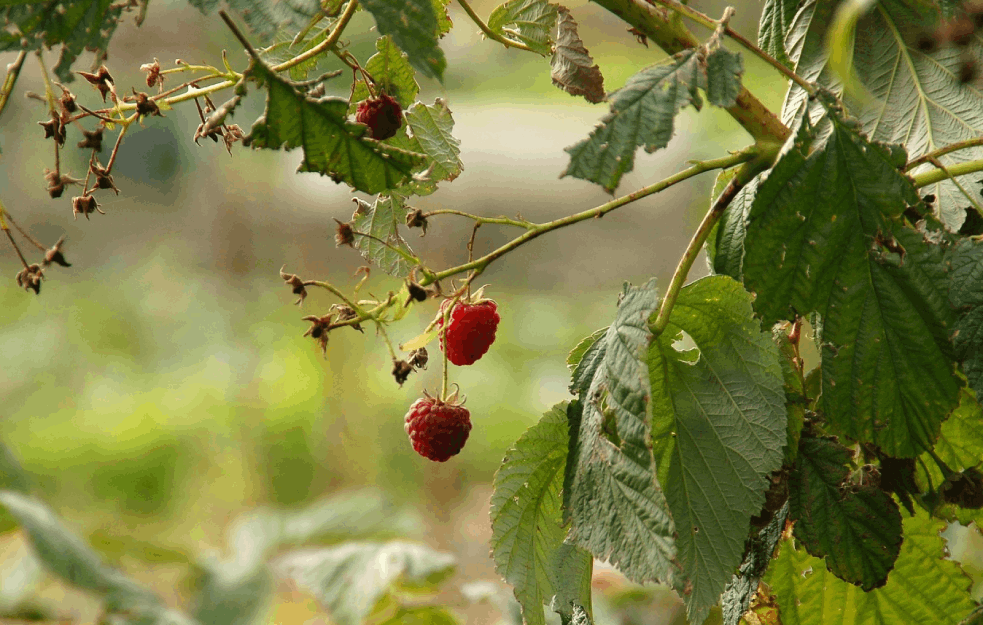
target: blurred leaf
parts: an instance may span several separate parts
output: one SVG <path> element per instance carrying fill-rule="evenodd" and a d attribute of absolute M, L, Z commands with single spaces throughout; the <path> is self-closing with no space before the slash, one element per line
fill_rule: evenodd
<path fill-rule="evenodd" d="M 11 449 L 0 440 L 0 490 L 9 490 L 19 492 L 25 494 L 29 493 L 31 489 L 31 483 L 30 479 Z"/>
<path fill-rule="evenodd" d="M 655 466 L 651 453 L 647 374 L 643 358 L 651 336 L 647 326 L 648 317 L 657 309 L 659 297 L 653 282 L 640 287 L 626 286 L 615 320 L 605 334 L 588 351 L 579 367 L 594 369 L 587 388 L 577 387 L 581 400 L 570 405 L 583 413 L 571 415 L 571 443 L 564 485 L 564 498 L 573 521 L 570 541 L 590 551 L 596 557 L 610 562 L 634 581 L 661 580 L 674 583 L 681 568 L 674 545 L 675 527 L 659 483 L 654 477 Z"/>
<path fill-rule="evenodd" d="M 427 606 L 415 608 L 400 608 L 395 616 L 384 621 L 379 625 L 458 625 L 459 621 L 450 611 L 443 607 L 435 606 Z"/>
<path fill-rule="evenodd" d="M 117 502 L 124 511 L 145 515 L 160 514 L 165 510 L 172 497 L 178 479 L 176 475 L 182 462 L 186 459 L 178 445 L 170 442 L 159 441 L 132 454 L 118 454 L 97 464 L 92 474 L 91 485 L 93 493 L 102 499 Z"/>
<path fill-rule="evenodd" d="M 565 149 L 570 155 L 570 162 L 561 177 L 569 175 L 599 184 L 611 194 L 616 189 L 623 174 L 633 170 L 636 149 L 643 147 L 650 153 L 667 145 L 674 132 L 674 118 L 680 109 L 690 104 L 700 110 L 703 101 L 696 88 L 707 85 L 699 54 L 694 51 L 687 51 L 667 61 L 636 73 L 623 88 L 610 94 L 611 109 L 587 139 Z"/>
<path fill-rule="evenodd" d="M 904 540 L 900 554 L 885 586 L 867 593 L 837 578 L 827 570 L 822 561 L 809 555 L 790 538 L 781 542 L 779 555 L 770 568 L 765 579 L 777 597 L 783 625 L 838 625 L 848 622 L 864 625 L 897 625 L 901 623 L 930 623 L 941 625 L 955 625 L 975 607 L 969 592 L 971 581 L 955 562 L 946 559 L 946 550 L 940 533 L 946 524 L 921 514 L 904 520 Z"/>
<path fill-rule="evenodd" d="M 823 319 L 822 346 L 822 410 L 834 430 L 859 441 L 874 443 L 893 457 L 912 457 L 933 444 L 943 420 L 956 404 L 958 386 L 952 374 L 950 335 L 954 317 L 946 296 L 946 282 L 940 249 L 897 220 L 905 209 L 921 202 L 911 180 L 898 171 L 898 148 L 868 141 L 847 121 L 831 116 L 829 137 L 807 152 L 812 130 L 804 121 L 793 144 L 758 187 L 747 226 L 743 272 L 748 289 L 758 294 L 753 306 L 767 324 L 816 311 Z"/>
<path fill-rule="evenodd" d="M 442 26 L 439 22 L 432 0 L 361 0 L 361 5 L 372 14 L 376 21 L 380 34 L 391 36 L 398 47 L 407 53 L 410 64 L 427 76 L 442 81 L 446 60 L 438 44 L 438 34 Z"/>
<path fill-rule="evenodd" d="M 603 76 L 577 33 L 577 24 L 567 8 L 559 6 L 557 24 L 558 34 L 551 64 L 551 76 L 553 84 L 574 96 L 582 95 L 590 103 L 601 103 L 606 96 L 603 84 Z"/>
<path fill-rule="evenodd" d="M 983 244 L 970 238 L 961 240 L 946 252 L 945 260 L 949 268 L 949 300 L 952 306 L 958 310 L 960 315 L 953 332 L 953 342 L 970 385 L 978 397 L 983 395 Z"/>
<path fill-rule="evenodd" d="M 61 44 L 61 53 L 54 72 L 60 81 L 67 83 L 75 80 L 71 68 L 77 57 L 87 50 L 95 51 L 97 55 L 104 54 L 127 5 L 113 0 L 68 0 L 57 2 L 31 0 L 0 9 L 0 24 L 6 27 L 0 29 L 0 52 L 24 49 L 40 51 Z"/>
<path fill-rule="evenodd" d="M 898 556 L 902 540 L 902 518 L 897 504 L 889 494 L 872 486 L 854 486 L 846 483 L 852 453 L 834 439 L 805 437 L 800 441 L 798 459 L 789 479 L 790 518 L 795 521 L 794 534 L 812 555 L 825 558 L 826 567 L 838 577 L 867 591 L 883 585 Z"/>
<path fill-rule="evenodd" d="M 684 596 L 690 621 L 702 623 L 743 559 L 752 516 L 761 511 L 770 482 L 768 476 L 782 465 L 787 420 L 782 374 L 777 347 L 753 313 L 751 296 L 737 281 L 725 276 L 711 276 L 692 283 L 681 289 L 666 329 L 648 348 L 648 371 L 651 384 L 652 443 L 659 483 L 663 485 L 676 530 L 675 545 L 688 592 Z M 685 350 L 678 342 L 689 338 L 697 348 Z"/>
<path fill-rule="evenodd" d="M 355 199 L 357 207 L 352 217 L 353 228 L 358 232 L 370 235 L 374 238 L 356 235 L 355 247 L 369 263 L 373 263 L 387 273 L 396 277 L 405 277 L 420 263 L 400 234 L 397 226 L 404 224 L 408 210 L 401 195 L 381 195 L 371 205 L 359 199 Z"/>
<path fill-rule="evenodd" d="M 606 327 L 598 330 L 581 340 L 568 355 L 566 362 L 568 369 L 573 373 L 579 368 L 579 364 L 582 360 L 589 349 L 602 337 L 606 334 L 608 328 Z"/>
<path fill-rule="evenodd" d="M 762 49 L 787 67 L 792 68 L 792 63 L 788 56 L 785 46 L 785 39 L 792 27 L 792 21 L 800 4 L 800 0 L 765 0 L 760 19 L 758 35 L 758 44 Z"/>
<path fill-rule="evenodd" d="M 556 601 L 557 610 L 569 617 L 572 603 L 589 606 L 592 557 L 590 553 L 564 542 L 567 532 L 562 523 L 561 492 L 568 451 L 567 404 L 562 402 L 548 411 L 538 424 L 527 430 L 509 450 L 495 476 L 491 507 L 492 536 L 490 544 L 496 569 L 515 590 L 526 625 L 545 625 L 544 603 Z"/>
<path fill-rule="evenodd" d="M 262 45 L 266 45 L 277 35 L 292 36 L 307 26 L 315 15 L 321 12 L 320 0 L 227 0 L 229 7 L 244 20 L 251 31 L 260 37 Z M 206 14 L 218 7 L 220 0 L 188 0 L 191 4 Z"/>
<path fill-rule="evenodd" d="M 719 46 L 708 54 L 706 60 L 707 83 L 706 90 L 707 99 L 713 105 L 726 108 L 735 105 L 742 88 L 741 79 L 744 69 L 742 55 L 730 52 Z"/>
<path fill-rule="evenodd" d="M 552 52 L 552 32 L 557 19 L 557 6 L 544 0 L 509 0 L 492 11 L 487 21 L 487 25 L 491 31 L 509 40 L 526 45 L 539 54 L 546 56 Z"/>
<path fill-rule="evenodd" d="M 287 34 L 280 34 L 275 37 L 279 40 L 268 47 L 259 51 L 260 57 L 267 63 L 271 65 L 280 64 L 312 49 L 326 38 L 327 34 L 323 29 L 293 45 L 293 37 Z M 321 56 L 314 56 L 290 67 L 289 72 L 290 78 L 295 81 L 306 81 L 310 74 L 318 65 Z"/>
<path fill-rule="evenodd" d="M 7 615 L 20 605 L 34 593 L 36 588 L 43 577 L 43 570 L 41 564 L 33 553 L 27 542 L 23 541 L 15 545 L 8 542 L 5 546 L 3 560 L 0 566 L 0 614 Z"/>
<path fill-rule="evenodd" d="M 267 601 L 272 586 L 268 569 L 262 560 L 224 562 L 213 560 L 202 563 L 203 575 L 198 581 L 198 592 L 195 602 L 194 616 L 200 623 L 210 625 L 246 625 L 257 622 Z"/>
<path fill-rule="evenodd" d="M 279 577 L 291 579 L 299 586 L 312 594 L 328 611 L 333 621 L 339 625 L 360 625 L 382 599 L 393 590 L 395 585 L 425 588 L 434 588 L 454 571 L 455 564 L 453 556 L 432 550 L 425 546 L 401 541 L 393 541 L 385 544 L 371 543 L 346 543 L 333 548 L 300 550 L 286 554 L 275 561 L 274 569 Z"/>
<path fill-rule="evenodd" d="M 737 572 L 725 589 L 721 599 L 723 625 L 739 625 L 742 617 L 749 607 L 758 589 L 760 581 L 770 565 L 775 548 L 781 538 L 788 515 L 787 503 L 779 510 L 768 524 L 758 532 L 753 531 L 748 543 L 747 552 Z"/>
<path fill-rule="evenodd" d="M 315 172 L 330 176 L 336 182 L 344 182 L 361 191 L 372 194 L 397 187 L 408 179 L 415 167 L 422 163 L 423 155 L 399 150 L 365 136 L 367 127 L 347 121 L 348 102 L 342 98 L 327 97 L 317 100 L 309 99 L 263 65 L 253 64 L 254 75 L 268 90 L 266 109 L 263 116 L 254 123 L 246 142 L 256 148 L 279 149 L 303 148 L 304 156 L 298 172 Z"/>
<path fill-rule="evenodd" d="M 438 37 L 442 37 L 452 29 L 453 23 L 449 15 L 447 7 L 451 0 L 431 0 L 431 3 L 438 22 Z"/>
<path fill-rule="evenodd" d="M 420 89 L 415 78 L 415 72 L 407 60 L 407 56 L 394 44 L 391 37 L 385 36 L 376 40 L 376 53 L 365 63 L 364 68 L 373 79 L 377 87 L 384 93 L 394 98 L 404 110 L 413 104 Z M 356 82 L 354 91 L 350 99 L 352 110 L 360 102 L 370 97 L 370 92 L 364 80 Z"/>

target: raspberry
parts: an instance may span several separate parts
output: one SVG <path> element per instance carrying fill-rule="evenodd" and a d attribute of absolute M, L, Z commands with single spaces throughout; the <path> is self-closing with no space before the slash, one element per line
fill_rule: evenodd
<path fill-rule="evenodd" d="M 433 461 L 444 462 L 461 451 L 468 437 L 472 426 L 469 411 L 458 403 L 448 403 L 432 397 L 425 393 L 425 397 L 416 400 L 411 406 L 405 417 L 405 430 L 415 451 L 421 455 Z"/>
<path fill-rule="evenodd" d="M 448 359 L 454 364 L 459 366 L 473 364 L 485 354 L 495 339 L 496 331 L 500 318 L 497 312 L 497 304 L 491 300 L 483 300 L 473 304 L 467 303 L 459 303 L 451 310 L 449 325 L 446 333 L 440 333 L 440 348 L 444 349 L 445 334 L 448 347 L 447 351 Z M 443 326 L 443 317 L 438 322 L 438 327 Z M 443 311 L 449 299 L 440 307 Z"/>
<path fill-rule="evenodd" d="M 383 94 L 376 98 L 370 98 L 359 103 L 356 113 L 356 121 L 369 127 L 371 135 L 374 139 L 384 140 L 395 136 L 402 123 L 402 110 L 398 102 L 390 96 Z"/>

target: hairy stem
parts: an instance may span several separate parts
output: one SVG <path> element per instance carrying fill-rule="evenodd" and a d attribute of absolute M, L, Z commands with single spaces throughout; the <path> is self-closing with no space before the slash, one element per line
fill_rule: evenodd
<path fill-rule="evenodd" d="M 446 214 L 462 216 L 473 220 L 479 224 L 489 224 L 506 225 L 518 227 L 526 229 L 532 229 L 536 227 L 534 223 L 519 219 L 512 219 L 504 217 L 500 217 L 492 218 L 475 215 L 452 209 L 439 209 L 422 214 L 422 217 L 426 218 L 436 215 Z"/>
<path fill-rule="evenodd" d="M 423 286 L 466 271 L 475 270 L 479 273 L 493 261 L 516 248 L 548 232 L 589 219 L 599 218 L 609 212 L 667 188 L 692 177 L 711 170 L 727 168 L 754 160 L 759 160 L 759 150 L 756 145 L 726 157 L 696 163 L 691 167 L 653 184 L 594 208 L 543 224 L 536 224 L 525 233 L 486 255 L 463 265 L 428 275 L 420 282 Z"/>
<path fill-rule="evenodd" d="M 756 175 L 769 167 L 777 153 L 770 158 L 760 158 L 744 164 L 720 195 L 705 216 L 692 238 L 678 264 L 656 316 L 650 325 L 651 331 L 658 337 L 668 325 L 671 312 L 693 264 L 700 253 L 711 231 L 740 190 Z"/>
<path fill-rule="evenodd" d="M 523 50 L 534 52 L 530 47 L 520 42 L 512 41 L 491 30 L 485 23 L 475 12 L 466 0 L 457 0 L 466 13 L 488 38 L 503 44 L 506 48 L 513 47 Z"/>
<path fill-rule="evenodd" d="M 983 171 L 983 159 L 973 160 L 948 166 L 945 169 L 937 168 L 933 170 L 911 176 L 914 185 L 919 188 L 951 178 L 978 172 Z"/>
<path fill-rule="evenodd" d="M 3 112 L 18 79 L 25 59 L 27 54 L 27 50 L 21 50 L 14 62 L 8 65 L 7 72 L 1 88 L 0 86 L 0 115 Z"/>
<path fill-rule="evenodd" d="M 905 171 L 909 171 L 925 163 L 931 162 L 935 159 L 953 152 L 973 147 L 983 146 L 983 136 L 958 142 L 948 145 L 926 154 L 911 161 L 905 166 Z"/>

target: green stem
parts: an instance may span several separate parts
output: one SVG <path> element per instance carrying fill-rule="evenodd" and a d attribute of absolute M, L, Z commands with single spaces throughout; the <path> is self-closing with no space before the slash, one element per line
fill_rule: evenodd
<path fill-rule="evenodd" d="M 0 115 L 4 111 L 18 78 L 27 54 L 27 50 L 21 50 L 14 62 L 9 65 L 6 76 L 0 91 Z"/>
<path fill-rule="evenodd" d="M 609 212 L 647 196 L 658 192 L 694 176 L 711 170 L 728 168 L 758 158 L 759 147 L 752 146 L 742 151 L 720 158 L 696 163 L 691 167 L 653 184 L 594 208 L 543 224 L 536 224 L 525 233 L 486 255 L 462 265 L 429 275 L 421 282 L 422 286 L 471 270 L 483 271 L 487 265 L 512 250 L 550 231 L 590 219 L 599 218 Z"/>
<path fill-rule="evenodd" d="M 270 69 L 275 72 L 282 72 L 326 51 L 332 48 L 340 38 L 345 28 L 357 9 L 358 4 L 358 0 L 350 0 L 345 10 L 339 18 L 328 37 L 321 43 L 307 51 Z"/>
<path fill-rule="evenodd" d="M 983 146 L 983 136 L 958 142 L 948 145 L 910 161 L 905 167 L 905 171 L 909 171 L 925 163 L 931 162 L 932 160 L 956 151 L 973 147 Z"/>
<path fill-rule="evenodd" d="M 770 166 L 777 154 L 776 152 L 769 158 L 765 155 L 743 165 L 708 211 L 682 256 L 671 280 L 656 317 L 650 325 L 651 331 L 657 336 L 663 332 L 669 323 L 670 315 L 680 291 L 684 285 L 689 271 L 702 249 L 713 228 L 722 216 L 725 210 L 743 187 L 756 175 Z"/>
<path fill-rule="evenodd" d="M 521 42 L 512 41 L 491 30 L 479 16 L 475 12 L 466 0 L 457 0 L 467 14 L 488 38 L 503 44 L 506 48 L 513 47 L 532 52 L 536 51 Z"/>
<path fill-rule="evenodd" d="M 983 171 L 983 159 L 965 162 L 947 166 L 945 170 L 937 168 L 927 172 L 911 176 L 915 187 L 919 188 L 945 180 L 951 177 L 955 177 Z"/>
<path fill-rule="evenodd" d="M 447 214 L 457 215 L 471 219 L 478 223 L 485 224 L 491 224 L 515 226 L 526 229 L 532 229 L 536 227 L 536 224 L 523 220 L 515 220 L 504 217 L 491 218 L 479 216 L 452 209 L 438 209 L 421 215 L 425 218 L 436 215 Z"/>

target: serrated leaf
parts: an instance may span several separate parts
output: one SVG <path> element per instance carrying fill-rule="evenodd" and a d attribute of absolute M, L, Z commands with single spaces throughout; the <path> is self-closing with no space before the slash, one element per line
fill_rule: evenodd
<path fill-rule="evenodd" d="M 949 339 L 954 316 L 947 304 L 940 250 L 901 223 L 900 214 L 920 200 L 909 179 L 898 172 L 896 149 L 868 141 L 845 123 L 832 117 L 828 139 L 807 154 L 810 131 L 806 120 L 795 139 L 757 190 L 746 230 L 744 276 L 748 288 L 758 294 L 754 306 L 766 324 L 815 311 L 822 317 L 822 409 L 827 420 L 836 431 L 859 441 L 874 443 L 893 457 L 912 457 L 931 446 L 947 413 L 955 406 L 958 386 L 953 376 Z"/>
<path fill-rule="evenodd" d="M 853 60 L 857 77 L 870 93 L 868 100 L 853 106 L 871 139 L 905 144 L 910 155 L 914 158 L 955 142 L 976 137 L 983 133 L 983 93 L 971 83 L 961 84 L 958 77 L 963 63 L 983 64 L 983 43 L 978 36 L 968 47 L 940 46 L 933 52 L 918 49 L 918 41 L 936 26 L 940 13 L 929 4 L 912 0 L 882 0 L 858 22 L 854 39 Z M 839 80 L 828 67 L 825 40 L 835 3 L 811 1 L 797 13 L 787 44 L 799 75 L 839 91 Z M 966 218 L 964 208 L 971 203 L 952 182 L 944 181 L 922 189 L 936 195 L 941 218 L 950 229 L 957 230 Z M 943 156 L 938 159 L 946 166 L 983 157 L 983 147 L 975 147 Z M 805 99 L 804 91 L 793 85 L 787 98 L 783 115 L 787 122 Z M 932 169 L 928 163 L 914 172 Z"/>
<path fill-rule="evenodd" d="M 99 54 L 104 54 L 127 5 L 113 0 L 71 0 L 60 2 L 28 1 L 0 9 L 0 52 L 24 49 L 40 50 L 62 44 L 61 54 L 53 71 L 60 81 L 67 83 L 75 79 L 70 67 L 85 50 L 91 50 Z"/>
<path fill-rule="evenodd" d="M 545 56 L 552 52 L 552 32 L 557 19 L 557 6 L 544 0 L 510 0 L 493 10 L 487 21 L 487 25 L 491 31 L 509 40 L 527 45 L 536 52 Z"/>
<path fill-rule="evenodd" d="M 566 362 L 568 369 L 573 373 L 579 368 L 579 364 L 582 360 L 587 352 L 600 338 L 604 336 L 608 328 L 606 327 L 598 330 L 581 340 L 571 351 L 568 355 Z"/>
<path fill-rule="evenodd" d="M 946 252 L 945 261 L 948 268 L 949 300 L 952 306 L 959 311 L 959 317 L 954 327 L 953 342 L 970 385 L 978 396 L 983 396 L 983 244 L 972 239 L 963 239 Z"/>
<path fill-rule="evenodd" d="M 583 607 L 579 605 L 575 605 L 573 609 L 572 619 L 569 621 L 573 625 L 593 625 L 593 621 L 587 610 Z"/>
<path fill-rule="evenodd" d="M 742 617 L 749 607 L 758 589 L 760 581 L 771 563 L 773 554 L 782 534 L 788 514 L 787 503 L 779 510 L 767 525 L 749 539 L 747 554 L 721 597 L 722 616 L 724 625 L 739 625 Z"/>
<path fill-rule="evenodd" d="M 292 40 L 294 34 L 306 27 L 314 16 L 321 12 L 320 0 L 227 0 L 229 7 L 244 20 L 251 31 L 260 37 L 261 44 L 265 45 L 278 35 L 289 36 Z M 206 14 L 218 7 L 218 0 L 188 0 L 191 4 Z"/>
<path fill-rule="evenodd" d="M 589 349 L 579 366 L 595 370 L 579 402 L 571 403 L 570 425 L 571 447 L 564 484 L 564 501 L 573 522 L 569 540 L 588 550 L 597 557 L 609 561 L 631 579 L 638 581 L 659 579 L 674 582 L 680 569 L 673 540 L 675 529 L 661 488 L 654 476 L 654 465 L 649 442 L 650 428 L 646 399 L 648 395 L 644 353 L 651 335 L 647 327 L 648 318 L 658 307 L 658 295 L 653 283 L 629 288 L 621 300 L 616 318 L 603 337 Z M 616 427 L 616 442 L 612 441 L 611 427 Z"/>
<path fill-rule="evenodd" d="M 414 68 L 409 64 L 407 57 L 393 42 L 391 37 L 384 36 L 376 40 L 377 53 L 368 59 L 364 66 L 367 73 L 372 76 L 378 89 L 397 100 L 401 107 L 405 110 L 413 104 L 419 91 L 419 86 L 416 81 Z M 370 97 L 369 91 L 364 81 L 360 80 L 356 84 L 353 94 L 350 99 L 352 111 L 357 103 Z"/>
<path fill-rule="evenodd" d="M 396 277 L 405 277 L 420 263 L 399 233 L 398 226 L 404 224 L 408 210 L 402 197 L 397 195 L 381 195 L 371 205 L 359 199 L 355 199 L 357 207 L 352 217 L 353 228 L 358 232 L 372 235 L 373 238 L 356 235 L 355 246 L 366 260 L 377 265 L 385 272 Z"/>
<path fill-rule="evenodd" d="M 344 182 L 358 190 L 371 194 L 397 187 L 408 179 L 414 169 L 423 162 L 423 155 L 396 149 L 366 136 L 367 127 L 347 121 L 348 101 L 340 98 L 330 97 L 313 100 L 297 92 L 295 88 L 260 64 L 253 64 L 254 75 L 268 90 L 266 108 L 263 116 L 254 123 L 245 143 L 257 148 L 278 149 L 303 148 L 304 157 L 298 172 L 315 172 L 329 176 L 337 182 Z"/>
<path fill-rule="evenodd" d="M 429 158 L 428 163 L 433 164 L 428 179 L 435 181 L 453 181 L 463 170 L 463 164 L 460 159 L 460 141 L 452 135 L 454 120 L 445 100 L 436 98 L 433 105 L 415 104 L 406 112 L 406 120 L 423 153 Z"/>
<path fill-rule="evenodd" d="M 885 583 L 899 553 L 902 539 L 902 518 L 897 504 L 889 494 L 872 486 L 852 486 L 845 484 L 851 452 L 832 439 L 804 437 L 800 442 L 798 458 L 789 479 L 789 496 L 790 517 L 796 520 L 795 535 L 812 555 L 825 558 L 826 566 L 838 577 L 867 591 L 881 586 Z"/>
<path fill-rule="evenodd" d="M 272 587 L 270 574 L 264 562 L 256 560 L 238 562 L 234 560 L 230 562 L 211 561 L 200 564 L 203 574 L 198 581 L 199 586 L 194 613 L 195 619 L 202 624 L 215 625 L 246 625 L 257 622 Z"/>
<path fill-rule="evenodd" d="M 777 347 L 752 314 L 750 295 L 732 278 L 714 275 L 697 281 L 681 289 L 665 332 L 652 342 L 647 354 L 652 397 L 653 450 L 666 497 L 677 530 L 676 545 L 686 583 L 687 614 L 691 622 L 703 621 L 742 561 L 751 518 L 761 510 L 771 474 L 781 466 L 786 435 L 785 400 Z M 675 344 L 685 336 L 697 347 L 685 350 Z"/>
<path fill-rule="evenodd" d="M 645 69 L 631 77 L 625 87 L 609 95 L 611 109 L 587 139 L 565 149 L 572 159 L 561 177 L 569 175 L 599 184 L 611 194 L 617 187 L 623 174 L 633 170 L 636 149 L 643 147 L 650 153 L 667 145 L 674 132 L 674 118 L 680 109 L 690 104 L 699 109 L 703 102 L 696 89 L 706 84 L 698 53 L 688 50 L 662 64 Z"/>
<path fill-rule="evenodd" d="M 720 46 L 709 53 L 706 58 L 707 84 L 706 88 L 707 100 L 713 105 L 726 108 L 735 105 L 742 88 L 741 80 L 744 70 L 743 57 L 738 53 L 732 53 Z"/>
<path fill-rule="evenodd" d="M 31 490 L 31 480 L 27 475 L 13 451 L 0 440 L 0 490 L 8 490 L 26 494 Z"/>
<path fill-rule="evenodd" d="M 789 336 L 788 324 L 777 324 L 772 331 L 772 338 L 778 347 L 780 364 L 782 369 L 787 417 L 786 444 L 784 450 L 784 463 L 791 466 L 794 462 L 798 453 L 799 443 L 805 419 L 806 391 L 800 367 L 803 363 L 799 360 L 798 344 L 793 344 Z"/>
<path fill-rule="evenodd" d="M 760 179 L 758 175 L 741 189 L 725 210 L 723 215 L 712 230 L 707 242 L 707 252 L 711 273 L 726 275 L 740 281 L 743 279 L 744 242 L 746 230 L 746 221 L 751 209 Z M 736 168 L 719 173 L 711 199 L 711 203 L 715 201 L 719 194 L 736 172 Z"/>
<path fill-rule="evenodd" d="M 573 545 L 563 543 L 567 533 L 562 523 L 561 494 L 568 450 L 567 403 L 561 403 L 547 412 L 538 424 L 527 430 L 509 450 L 495 476 L 491 507 L 492 536 L 490 544 L 497 570 L 512 587 L 521 606 L 525 625 L 545 625 L 543 605 L 556 603 L 557 610 L 569 617 L 571 613 L 571 604 L 590 605 L 590 589 L 592 562 L 591 554 Z"/>
<path fill-rule="evenodd" d="M 452 29 L 453 23 L 449 15 L 447 7 L 450 1 L 451 0 L 431 0 L 432 6 L 438 22 L 438 37 L 442 37 Z"/>
<path fill-rule="evenodd" d="M 787 54 L 785 47 L 785 39 L 791 28 L 791 23 L 801 0 L 766 0 L 761 14 L 758 33 L 758 45 L 766 52 L 791 69 L 792 63 Z"/>
<path fill-rule="evenodd" d="M 945 524 L 922 514 L 904 520 L 904 540 L 899 557 L 885 587 L 866 592 L 837 578 L 827 571 L 822 561 L 809 555 L 789 538 L 781 542 L 779 555 L 766 576 L 766 581 L 778 598 L 783 625 L 839 625 L 845 623 L 860 625 L 896 625 L 900 623 L 931 623 L 941 625 L 955 625 L 975 607 L 969 592 L 971 580 L 963 574 L 955 562 L 945 559 L 946 553 L 943 540 L 939 534 Z"/>
<path fill-rule="evenodd" d="M 447 62 L 438 44 L 438 33 L 442 27 L 438 20 L 432 0 L 362 0 L 361 4 L 372 14 L 376 21 L 380 34 L 390 35 L 398 47 L 407 53 L 411 65 L 427 76 L 442 81 Z"/>
<path fill-rule="evenodd" d="M 551 63 L 551 77 L 554 85 L 575 96 L 582 96 L 591 103 L 601 103 L 606 97 L 603 85 L 603 77 L 598 66 L 594 62 L 579 36 L 576 22 L 567 8 L 559 6 L 556 24 L 558 33 Z"/>
<path fill-rule="evenodd" d="M 332 548 L 299 550 L 287 554 L 275 560 L 273 567 L 279 577 L 289 579 L 314 596 L 330 614 L 332 621 L 341 625 L 360 625 L 378 603 L 398 585 L 426 588 L 433 588 L 453 572 L 455 565 L 454 556 L 432 550 L 427 546 L 401 541 L 392 541 L 385 544 L 350 542 Z"/>

